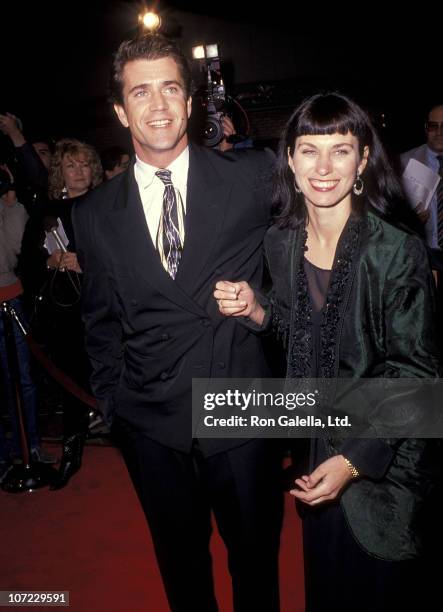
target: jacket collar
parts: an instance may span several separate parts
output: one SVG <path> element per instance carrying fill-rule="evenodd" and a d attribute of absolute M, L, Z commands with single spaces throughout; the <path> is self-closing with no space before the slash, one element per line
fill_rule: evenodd
<path fill-rule="evenodd" d="M 122 179 L 108 219 L 111 225 L 118 251 L 127 262 L 128 268 L 135 269 L 140 276 L 171 300 L 193 312 L 203 315 L 207 313 L 192 299 L 193 292 L 216 247 L 231 187 L 229 183 L 221 177 L 213 162 L 214 153 L 194 145 L 190 145 L 189 167 L 187 197 L 187 209 L 185 221 L 185 242 L 178 272 L 174 281 L 161 265 L 160 259 L 150 237 L 135 177 L 133 163 Z"/>

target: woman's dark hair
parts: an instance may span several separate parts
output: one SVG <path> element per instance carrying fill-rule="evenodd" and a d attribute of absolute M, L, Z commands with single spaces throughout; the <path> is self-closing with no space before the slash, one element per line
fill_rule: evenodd
<path fill-rule="evenodd" d="M 183 81 L 185 96 L 187 99 L 191 95 L 192 83 L 191 71 L 187 59 L 175 42 L 158 33 L 154 33 L 122 42 L 117 51 L 114 58 L 109 86 L 109 95 L 111 103 L 123 105 L 123 71 L 126 64 L 132 61 L 143 59 L 148 60 L 154 60 L 169 57 L 173 59 L 176 63 L 181 77 Z"/>
<path fill-rule="evenodd" d="M 288 150 L 293 156 L 296 137 L 307 135 L 345 134 L 350 133 L 358 139 L 360 156 L 363 156 L 364 147 L 369 146 L 369 158 L 362 176 L 364 183 L 364 196 L 356 196 L 352 194 L 354 210 L 359 210 L 365 201 L 381 215 L 387 216 L 402 197 L 402 191 L 398 180 L 392 168 L 378 136 L 366 112 L 352 100 L 341 94 L 332 92 L 317 94 L 303 101 L 287 122 L 279 143 L 275 176 L 273 203 L 276 211 L 276 223 L 282 227 L 287 226 L 295 227 L 304 221 L 307 215 L 303 195 L 295 191 L 294 175 L 288 164 Z"/>

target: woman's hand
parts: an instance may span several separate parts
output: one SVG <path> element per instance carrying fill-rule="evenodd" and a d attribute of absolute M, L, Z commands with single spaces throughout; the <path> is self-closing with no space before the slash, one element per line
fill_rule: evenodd
<path fill-rule="evenodd" d="M 46 261 L 48 269 L 57 269 L 61 267 L 62 252 L 60 249 L 56 249 L 47 259 Z"/>
<path fill-rule="evenodd" d="M 295 484 L 300 488 L 291 490 L 290 494 L 305 503 L 311 506 L 331 500 L 337 499 L 345 487 L 353 477 L 349 468 L 344 459 L 343 455 L 337 455 L 328 459 L 322 463 L 308 476 L 303 476 L 295 480 Z"/>
<path fill-rule="evenodd" d="M 216 285 L 214 295 L 218 303 L 220 312 L 226 316 L 241 316 L 248 317 L 257 324 L 261 325 L 265 316 L 265 312 L 261 306 L 257 301 L 253 290 L 246 281 L 240 281 L 235 283 L 227 281 L 219 281 Z"/>
<path fill-rule="evenodd" d="M 62 257 L 61 263 L 62 267 L 74 272 L 81 273 L 82 271 L 78 263 L 77 256 L 75 252 L 71 252 L 67 251 L 69 252 L 64 253 Z"/>
<path fill-rule="evenodd" d="M 70 252 L 62 253 L 61 250 L 55 250 L 47 260 L 47 264 L 48 268 L 53 269 L 59 269 L 62 271 L 68 270 L 78 272 L 76 273 L 81 273 L 82 271 L 78 263 L 76 253 Z"/>

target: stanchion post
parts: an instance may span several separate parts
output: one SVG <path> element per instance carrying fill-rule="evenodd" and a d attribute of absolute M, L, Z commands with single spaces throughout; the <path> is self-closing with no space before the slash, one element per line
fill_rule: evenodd
<path fill-rule="evenodd" d="M 9 492 L 16 492 L 29 491 L 49 485 L 57 474 L 53 468 L 39 462 L 33 462 L 31 456 L 28 443 L 26 423 L 21 385 L 20 367 L 18 359 L 14 330 L 14 319 L 21 333 L 26 335 L 26 331 L 15 310 L 6 302 L 1 302 L 1 314 L 3 322 L 7 360 L 10 376 L 11 394 L 19 428 L 23 463 L 12 467 L 1 484 L 2 489 Z"/>
<path fill-rule="evenodd" d="M 23 408 L 23 399 L 20 381 L 20 373 L 15 341 L 13 322 L 9 306 L 7 302 L 3 302 L 1 305 L 2 316 L 3 320 L 4 338 L 6 348 L 7 360 L 10 375 L 11 395 L 14 405 L 14 409 L 19 427 L 19 431 L 23 464 L 28 466 L 30 462 L 30 454 L 27 433 L 26 419 Z"/>

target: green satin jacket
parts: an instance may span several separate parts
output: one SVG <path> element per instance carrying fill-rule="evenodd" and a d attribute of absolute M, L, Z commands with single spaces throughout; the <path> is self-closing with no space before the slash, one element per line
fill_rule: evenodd
<path fill-rule="evenodd" d="M 351 215 L 338 243 L 325 305 L 321 330 L 320 377 L 330 378 L 417 377 L 439 377 L 439 361 L 435 338 L 435 309 L 433 281 L 424 247 L 419 239 L 391 225 L 373 213 L 367 212 L 359 216 Z M 328 439 L 324 441 L 327 455 L 344 454 L 357 468 L 363 477 L 351 482 L 341 497 L 341 503 L 353 536 L 368 553 L 386 560 L 404 560 L 416 557 L 421 551 L 420 521 L 424 515 L 425 503 L 439 470 L 441 461 L 439 442 L 420 439 Z M 273 285 L 269 318 L 275 332 L 283 337 L 287 352 L 287 378 L 309 378 L 312 349 L 312 337 L 310 331 L 310 300 L 303 264 L 306 236 L 305 229 L 282 229 L 272 226 L 265 237 L 265 250 Z"/>

